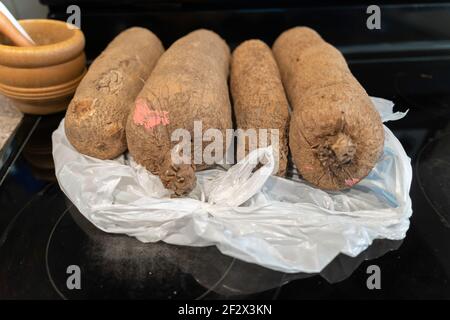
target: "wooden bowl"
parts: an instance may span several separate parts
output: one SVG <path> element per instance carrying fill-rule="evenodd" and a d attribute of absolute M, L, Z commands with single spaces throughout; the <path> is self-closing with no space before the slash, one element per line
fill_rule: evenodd
<path fill-rule="evenodd" d="M 84 74 L 86 61 L 84 50 L 85 41 L 83 33 L 78 29 L 62 21 L 45 19 L 19 20 L 19 22 L 30 35 L 37 45 L 32 47 L 20 47 L 14 46 L 7 40 L 0 37 L 0 92 L 17 102 L 17 107 L 25 113 L 42 114 L 52 113 L 51 108 L 55 107 L 54 112 L 58 112 L 64 109 L 61 103 L 68 101 L 67 97 L 72 96 Z"/>
<path fill-rule="evenodd" d="M 64 83 L 53 86 L 40 88 L 19 88 L 0 83 L 0 91 L 4 93 L 17 98 L 24 97 L 36 97 L 54 95 L 68 94 L 75 91 L 79 83 L 86 73 L 86 68 L 80 75 L 73 79 Z"/>
<path fill-rule="evenodd" d="M 28 68 L 23 68 L 11 67 L 3 65 L 0 65 L 0 78 L 1 84 L 16 87 L 20 90 L 24 88 L 31 89 L 45 90 L 46 87 L 58 85 L 72 80 L 80 76 L 83 72 L 86 64 L 86 60 L 84 52 L 81 52 L 78 56 L 71 60 L 60 64 L 42 67 Z"/>

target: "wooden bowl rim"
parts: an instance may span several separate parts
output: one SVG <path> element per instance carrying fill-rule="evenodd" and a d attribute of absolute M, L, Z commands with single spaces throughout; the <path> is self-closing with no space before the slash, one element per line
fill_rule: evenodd
<path fill-rule="evenodd" d="M 77 56 L 84 50 L 85 40 L 83 33 L 80 29 L 74 28 L 71 36 L 65 40 L 56 43 L 30 47 L 22 47 L 0 44 L 0 58 L 1 64 L 10 67 L 18 67 L 22 68 L 33 67 L 44 67 L 62 63 L 72 59 L 73 57 Z M 44 24 L 56 28 L 68 28 L 69 24 L 63 21 L 48 19 L 25 19 L 18 22 L 25 27 L 28 24 Z"/>

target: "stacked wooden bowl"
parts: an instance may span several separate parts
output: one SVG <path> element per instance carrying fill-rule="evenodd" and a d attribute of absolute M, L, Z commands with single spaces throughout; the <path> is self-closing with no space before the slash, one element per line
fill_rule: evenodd
<path fill-rule="evenodd" d="M 37 114 L 46 114 L 55 113 L 66 109 L 74 93 L 86 70 L 86 60 L 84 52 L 85 39 L 81 31 L 62 21 L 44 19 L 20 20 L 19 22 L 38 45 L 30 47 L 21 47 L 13 46 L 8 40 L 0 37 L 0 92 L 14 101 L 16 106 L 24 113 Z"/>

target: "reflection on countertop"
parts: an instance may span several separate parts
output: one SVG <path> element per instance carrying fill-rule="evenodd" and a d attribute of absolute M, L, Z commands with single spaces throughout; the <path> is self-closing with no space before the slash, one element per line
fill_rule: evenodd
<path fill-rule="evenodd" d="M 170 299 L 218 297 L 225 298 L 241 298 L 264 292 L 276 291 L 280 287 L 292 281 L 312 277 L 318 275 L 302 273 L 287 274 L 242 261 L 222 254 L 215 246 L 203 247 L 175 246 L 161 242 L 153 243 L 143 243 L 129 236 L 105 233 L 94 226 L 68 201 L 69 210 L 56 222 L 47 244 L 46 263 L 49 277 L 55 289 L 62 297 L 71 299 L 90 298 L 143 298 Z M 363 261 L 377 258 L 392 250 L 398 249 L 403 241 L 376 240 L 369 248 L 354 258 L 340 254 L 319 275 L 331 284 L 346 280 Z M 84 279 L 82 291 L 68 290 L 66 284 L 67 276 L 66 269 L 69 264 L 78 265 L 84 274 L 89 274 Z M 67 234 L 72 235 L 68 239 Z"/>

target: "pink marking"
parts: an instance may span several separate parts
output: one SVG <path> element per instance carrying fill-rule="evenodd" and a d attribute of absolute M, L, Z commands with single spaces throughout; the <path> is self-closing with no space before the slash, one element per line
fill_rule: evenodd
<path fill-rule="evenodd" d="M 350 187 L 351 187 L 356 184 L 361 180 L 356 178 L 350 178 L 352 179 L 347 179 L 345 180 L 345 184 Z"/>
<path fill-rule="evenodd" d="M 308 165 L 307 165 L 304 167 L 305 169 L 310 171 L 314 169 L 312 166 Z"/>
<path fill-rule="evenodd" d="M 148 130 L 160 124 L 163 125 L 169 125 L 168 111 L 150 110 L 145 100 L 143 99 L 137 99 L 135 103 L 136 107 L 134 112 L 133 119 L 134 123 L 138 125 L 142 125 Z"/>

